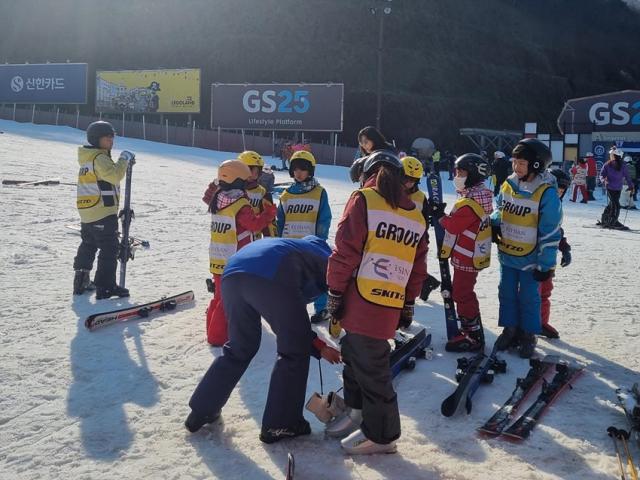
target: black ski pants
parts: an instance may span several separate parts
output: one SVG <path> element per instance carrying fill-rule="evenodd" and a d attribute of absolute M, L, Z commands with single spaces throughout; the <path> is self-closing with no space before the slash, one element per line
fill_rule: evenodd
<path fill-rule="evenodd" d="M 618 191 L 607 189 L 608 203 L 602 215 L 601 223 L 606 226 L 613 226 L 618 221 L 620 210 L 620 205 L 619 201 L 621 193 L 621 191 Z"/>
<path fill-rule="evenodd" d="M 363 421 L 361 428 L 364 434 L 368 439 L 380 444 L 387 444 L 399 438 L 401 433 L 399 412 L 396 393 L 393 388 L 390 366 L 390 346 L 388 341 L 348 332 L 341 340 L 341 351 L 344 364 L 343 377 L 345 402 L 349 407 L 362 410 Z"/>
<path fill-rule="evenodd" d="M 110 215 L 98 221 L 90 223 L 81 223 L 81 242 L 76 255 L 73 266 L 74 270 L 85 270 L 89 271 L 93 268 L 96 252 L 99 250 L 97 267 L 94 279 L 94 282 L 97 287 L 108 288 L 113 288 L 116 284 L 116 279 L 117 259 L 119 247 L 118 226 L 118 219 L 116 215 Z"/>
<path fill-rule="evenodd" d="M 189 405 L 196 414 L 204 416 L 212 415 L 222 409 L 259 348 L 262 334 L 261 316 L 267 321 L 276 336 L 277 356 L 271 376 L 268 394 L 262 421 L 263 429 L 296 427 L 302 419 L 313 336 L 305 301 L 297 296 L 294 288 L 251 274 L 239 273 L 222 278 L 222 294 L 224 309 L 228 322 L 228 342 L 224 345 L 222 355 L 215 359 L 192 395 Z"/>

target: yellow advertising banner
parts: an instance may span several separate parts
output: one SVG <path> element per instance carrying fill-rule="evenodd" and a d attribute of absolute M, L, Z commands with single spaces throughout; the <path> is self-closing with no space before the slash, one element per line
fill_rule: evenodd
<path fill-rule="evenodd" d="M 97 112 L 160 113 L 200 113 L 200 69 L 163 69 L 158 70 L 100 71 L 96 72 L 96 103 L 95 108 Z"/>

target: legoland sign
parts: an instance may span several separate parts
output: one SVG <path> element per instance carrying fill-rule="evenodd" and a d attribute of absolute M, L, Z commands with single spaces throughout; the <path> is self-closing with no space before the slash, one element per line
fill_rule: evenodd
<path fill-rule="evenodd" d="M 261 130 L 338 131 L 342 131 L 343 117 L 343 84 L 212 84 L 211 127 L 215 128 Z"/>
<path fill-rule="evenodd" d="M 612 131 L 617 132 L 640 131 L 640 91 L 634 90 L 626 90 L 597 96 L 579 98 L 567 101 L 557 121 L 558 127 L 562 133 L 590 133 L 596 131 Z"/>
<path fill-rule="evenodd" d="M 87 104 L 87 64 L 69 63 L 58 64 L 52 63 L 50 64 L 6 64 L 0 65 L 0 103 L 35 104 Z"/>

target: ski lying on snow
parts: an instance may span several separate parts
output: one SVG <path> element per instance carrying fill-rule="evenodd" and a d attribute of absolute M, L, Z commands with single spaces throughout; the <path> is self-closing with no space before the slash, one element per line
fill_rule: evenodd
<path fill-rule="evenodd" d="M 511 422 L 515 417 L 517 411 L 523 402 L 547 372 L 559 362 L 558 356 L 547 356 L 543 359 L 530 359 L 530 368 L 526 376 L 516 380 L 516 386 L 509 398 L 495 414 L 481 426 L 477 430 L 482 433 L 493 435 L 499 435 Z"/>
<path fill-rule="evenodd" d="M 111 324 L 138 318 L 146 318 L 153 314 L 175 310 L 179 306 L 193 302 L 195 297 L 193 291 L 187 291 L 180 294 L 168 297 L 164 297 L 158 300 L 144 304 L 128 307 L 121 309 L 93 314 L 88 317 L 85 321 L 85 327 L 91 331 Z"/>
<path fill-rule="evenodd" d="M 523 440 L 529 437 L 530 433 L 537 424 L 542 415 L 554 400 L 583 370 L 582 366 L 575 364 L 558 363 L 556 366 L 556 373 L 551 382 L 547 382 L 543 379 L 542 391 L 534 402 L 518 420 L 506 430 L 502 432 L 505 435 L 519 440 Z"/>
<path fill-rule="evenodd" d="M 402 334 L 402 338 L 396 341 L 396 348 L 390 353 L 390 364 L 392 375 L 393 379 L 403 370 L 414 370 L 418 358 L 427 358 L 427 348 L 431 342 L 431 334 L 426 335 L 426 329 L 422 328 L 418 333 L 411 337 Z"/>
<path fill-rule="evenodd" d="M 638 229 L 622 228 L 615 228 L 611 227 L 607 228 L 597 224 L 592 224 L 594 225 L 583 225 L 583 229 L 584 228 L 598 229 L 602 231 L 619 232 L 625 232 L 629 233 L 640 234 L 640 230 Z"/>
<path fill-rule="evenodd" d="M 295 469 L 295 460 L 294 456 L 290 451 L 288 454 L 287 472 L 286 476 L 286 480 L 292 480 L 294 479 Z"/>
<path fill-rule="evenodd" d="M 616 394 L 619 404 L 623 409 L 629 425 L 631 435 L 640 447 L 640 386 L 636 383 L 631 388 L 623 387 L 617 389 Z"/>

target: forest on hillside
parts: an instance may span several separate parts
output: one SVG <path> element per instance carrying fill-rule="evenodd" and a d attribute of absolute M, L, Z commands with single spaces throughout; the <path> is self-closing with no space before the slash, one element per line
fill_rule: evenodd
<path fill-rule="evenodd" d="M 540 131 L 555 131 L 555 121 L 566 99 L 624 89 L 640 89 L 640 15 L 621 0 L 325 0 L 109 0 L 58 0 L 54 2 L 25 0 L 3 3 L 0 19 L 0 61 L 9 63 L 72 62 L 90 63 L 89 104 L 82 109 L 93 112 L 94 70 L 195 67 L 202 68 L 202 112 L 196 119 L 200 125 L 209 123 L 209 84 L 215 82 L 338 82 L 345 83 L 344 139 L 354 139 L 360 126 L 375 123 L 377 56 L 379 18 L 370 12 L 370 7 L 391 6 L 391 13 L 385 16 L 383 63 L 382 130 L 404 146 L 417 136 L 431 137 L 440 145 L 465 146 L 457 130 L 468 127 L 522 130 L 524 121 L 538 121 Z"/>

